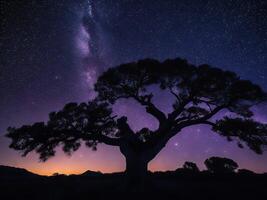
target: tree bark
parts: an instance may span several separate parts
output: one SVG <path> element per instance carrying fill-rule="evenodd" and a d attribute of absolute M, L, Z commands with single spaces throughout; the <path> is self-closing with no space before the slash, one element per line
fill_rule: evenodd
<path fill-rule="evenodd" d="M 139 159 L 140 158 L 127 157 L 126 160 L 126 171 L 125 171 L 129 182 L 134 185 L 143 183 L 146 180 L 148 171 L 148 162 L 150 162 L 142 159 L 143 158 Z"/>
<path fill-rule="evenodd" d="M 129 145 L 125 145 L 120 148 L 120 149 L 125 158 L 126 162 L 126 167 L 125 172 L 127 179 L 127 180 L 130 185 L 136 185 L 141 184 L 146 180 L 148 172 L 148 164 L 151 159 L 152 161 L 152 158 L 149 158 L 149 157 L 146 152 L 136 151 Z"/>
<path fill-rule="evenodd" d="M 132 185 L 144 185 L 148 180 L 148 163 L 164 148 L 168 141 L 172 136 L 170 134 L 170 136 L 166 134 L 164 137 L 161 137 L 153 143 L 148 143 L 144 146 L 141 145 L 137 143 L 133 140 L 126 141 L 120 145 L 120 150 L 123 155 L 124 155 L 126 162 L 126 168 L 125 172 L 127 179 L 128 183 Z M 163 134 L 158 134 L 161 135 Z"/>

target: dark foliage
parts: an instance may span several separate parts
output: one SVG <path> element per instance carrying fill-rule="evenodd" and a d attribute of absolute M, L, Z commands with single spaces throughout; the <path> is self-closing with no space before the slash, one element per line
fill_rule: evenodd
<path fill-rule="evenodd" d="M 8 128 L 8 132 L 7 136 L 13 140 L 9 147 L 23 152 L 22 156 L 26 156 L 30 152 L 34 150 L 40 154 L 40 159 L 44 161 L 55 154 L 55 147 L 61 144 L 65 153 L 69 154 L 79 148 L 83 139 L 86 145 L 96 151 L 96 146 L 98 142 L 104 142 L 108 143 L 110 139 L 108 136 L 113 136 L 115 123 L 111 114 L 111 110 L 106 103 L 98 103 L 95 101 L 91 102 L 78 104 L 74 103 L 66 104 L 62 110 L 58 112 L 53 112 L 49 114 L 49 119 L 47 123 L 42 122 L 38 122 L 32 125 L 25 125 L 20 128 Z"/>
<path fill-rule="evenodd" d="M 213 127 L 213 130 L 217 132 L 222 136 L 226 136 L 229 141 L 236 140 L 240 148 L 242 148 L 245 146 L 241 143 L 243 142 L 248 146 L 255 152 L 259 154 L 261 154 L 263 150 L 261 148 L 267 145 L 267 125 L 259 122 L 254 121 L 253 119 L 241 118 L 232 118 L 226 117 L 221 120 L 216 121 L 216 126 Z"/>
<path fill-rule="evenodd" d="M 196 164 L 196 163 L 191 162 L 187 161 L 183 164 L 183 168 L 189 171 L 194 172 L 199 172 L 200 171 L 197 165 Z"/>
<path fill-rule="evenodd" d="M 216 157 L 213 157 L 206 159 L 204 163 L 209 171 L 213 173 L 232 173 L 238 168 L 238 164 L 234 161 L 232 159 L 226 158 Z"/>

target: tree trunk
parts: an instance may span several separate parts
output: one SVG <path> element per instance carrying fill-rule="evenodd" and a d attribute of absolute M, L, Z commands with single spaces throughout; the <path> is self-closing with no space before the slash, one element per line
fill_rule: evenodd
<path fill-rule="evenodd" d="M 150 159 L 146 153 L 146 152 L 135 151 L 135 150 L 128 145 L 126 145 L 120 148 L 120 149 L 125 158 L 126 162 L 126 168 L 125 173 L 127 178 L 127 182 L 131 185 L 136 185 L 140 184 L 145 181 L 147 176 L 148 170 L 148 164 L 150 160 L 152 160 L 152 158 Z"/>
<path fill-rule="evenodd" d="M 134 188 L 137 184 L 140 187 L 141 184 L 143 187 L 148 180 L 148 164 L 162 149 L 165 145 L 168 140 L 164 140 L 162 139 L 161 141 L 156 144 L 158 145 L 153 146 L 149 146 L 146 148 L 141 149 L 139 146 L 131 145 L 131 143 L 125 143 L 120 146 L 120 150 L 121 152 L 124 156 L 126 160 L 126 168 L 125 172 L 127 179 L 128 183 L 131 185 L 135 185 Z"/>
<path fill-rule="evenodd" d="M 127 186 L 135 190 L 140 190 L 144 189 L 144 187 L 148 181 L 149 177 L 148 176 L 148 164 L 154 157 L 148 152 L 150 151 L 140 151 L 140 149 L 134 149 L 130 147 L 128 146 L 130 145 L 124 145 L 126 146 L 120 148 L 121 151 L 125 158 L 126 163 L 126 167 L 125 171 Z"/>
<path fill-rule="evenodd" d="M 126 171 L 125 171 L 129 181 L 133 184 L 137 184 L 141 182 L 145 181 L 148 171 L 148 161 L 142 158 L 144 156 L 140 156 L 140 158 L 136 157 L 133 157 L 129 156 L 131 157 L 126 157 Z"/>

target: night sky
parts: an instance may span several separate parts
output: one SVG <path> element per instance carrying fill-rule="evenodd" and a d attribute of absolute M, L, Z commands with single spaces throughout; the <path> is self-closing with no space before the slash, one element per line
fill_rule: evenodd
<path fill-rule="evenodd" d="M 1 12 L 1 46 L 0 79 L 0 164 L 26 168 L 31 171 L 42 174 L 63 173 L 79 173 L 88 169 L 105 172 L 122 171 L 125 166 L 124 158 L 117 148 L 104 145 L 99 146 L 98 151 L 94 152 L 83 147 L 70 157 L 66 156 L 59 150 L 56 156 L 44 163 L 38 161 L 38 155 L 32 153 L 23 159 L 18 152 L 8 148 L 9 140 L 4 137 L 5 131 L 8 126 L 18 126 L 48 119 L 49 112 L 61 109 L 65 103 L 76 101 L 86 101 L 95 95 L 91 88 L 98 74 L 110 67 L 123 63 L 145 58 L 155 58 L 161 60 L 178 57 L 185 58 L 190 62 L 197 65 L 205 63 L 238 73 L 242 78 L 249 79 L 267 89 L 267 0 L 261 0 L 115 0 L 99 0 L 95 1 L 85 0 L 48 0 L 44 1 L 32 0 L 4 0 L 0 2 Z M 238 162 L 241 168 L 245 168 L 260 172 L 267 171 L 267 154 L 257 155 L 247 148 L 239 149 L 236 144 L 232 143 L 210 131 L 207 126 L 196 126 L 183 130 L 181 134 L 175 136 L 153 161 L 149 163 L 149 170 L 172 170 L 182 166 L 184 161 L 194 161 L 203 169 L 203 161 L 210 156 L 222 156 L 231 158 Z M 137 105 L 134 101 L 124 100 L 115 105 L 115 113 L 128 116 L 131 127 L 136 130 L 146 126 L 153 129 L 156 125 L 154 119 L 145 113 L 142 107 Z M 256 110 L 256 118 L 263 122 L 267 123 L 267 105 L 260 105 Z M 158 94 L 158 106 L 164 110 L 168 110 L 167 102 L 168 97 Z"/>

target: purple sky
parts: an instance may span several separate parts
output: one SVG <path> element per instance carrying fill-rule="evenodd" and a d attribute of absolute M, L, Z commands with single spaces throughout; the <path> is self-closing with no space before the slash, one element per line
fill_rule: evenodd
<path fill-rule="evenodd" d="M 98 74 L 109 67 L 122 63 L 150 57 L 162 60 L 168 58 L 180 57 L 188 59 L 193 64 L 207 63 L 225 69 L 235 71 L 243 78 L 252 80 L 266 89 L 267 59 L 267 8 L 266 1 L 221 1 L 217 0 L 183 1 L 166 0 L 145 1 L 112 1 L 108 0 L 92 1 L 80 0 L 76 2 L 68 0 L 57 2 L 49 0 L 44 3 L 32 0 L 27 3 L 12 2 L 4 3 L 3 46 L 5 50 L 0 56 L 4 59 L 1 65 L 0 88 L 0 134 L 0 164 L 22 167 L 41 174 L 64 173 L 79 173 L 88 169 L 105 172 L 122 171 L 125 166 L 124 158 L 116 148 L 103 145 L 99 145 L 98 151 L 94 152 L 83 147 L 70 157 L 66 156 L 59 150 L 57 155 L 45 163 L 39 163 L 37 154 L 33 153 L 22 159 L 18 153 L 8 148 L 9 141 L 3 136 L 8 126 L 16 126 L 46 120 L 49 112 L 62 108 L 65 103 L 73 101 L 85 101 L 94 96 L 92 86 Z M 200 168 L 204 169 L 203 161 L 210 156 L 222 156 L 232 158 L 239 164 L 240 168 L 245 168 L 260 172 L 267 171 L 267 154 L 258 155 L 247 148 L 241 149 L 233 142 L 229 142 L 225 139 L 210 131 L 208 126 L 195 126 L 186 129 L 171 139 L 168 144 L 149 165 L 149 170 L 172 170 L 182 166 L 185 161 L 192 161 L 197 163 Z M 143 108 L 131 100 L 123 100 L 115 106 L 114 111 L 120 115 L 127 115 L 131 126 L 136 130 L 146 127 L 152 128 L 156 126 L 156 121 L 150 116 L 146 114 Z M 170 108 L 170 98 L 165 94 L 157 94 L 156 101 L 157 105 L 166 112 Z M 263 105 L 255 108 L 256 118 L 263 122 L 267 122 L 267 107 Z"/>

